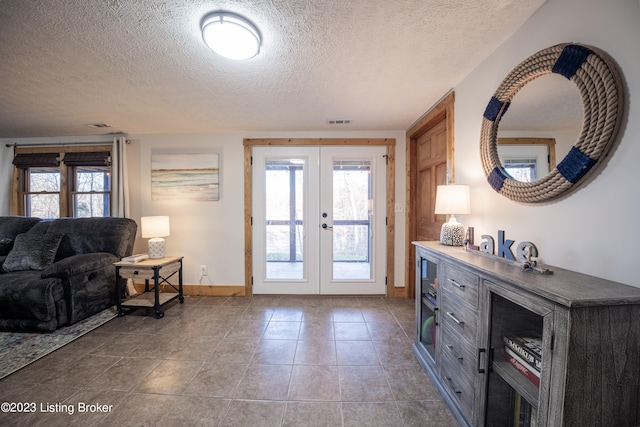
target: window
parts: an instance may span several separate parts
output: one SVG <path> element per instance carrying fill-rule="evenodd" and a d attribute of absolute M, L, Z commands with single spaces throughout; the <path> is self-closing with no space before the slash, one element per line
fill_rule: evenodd
<path fill-rule="evenodd" d="M 74 217 L 109 217 L 111 206 L 111 175 L 110 154 L 111 146 L 77 146 L 73 147 L 16 148 L 16 154 L 13 161 L 16 173 L 13 209 L 15 215 L 33 216 L 43 218 Z"/>
<path fill-rule="evenodd" d="M 29 168 L 24 170 L 27 187 L 24 193 L 25 215 L 46 218 L 56 218 L 60 216 L 60 173 L 58 168 L 35 168 Z"/>
<path fill-rule="evenodd" d="M 533 182 L 538 178 L 537 173 L 537 158 L 517 159 L 505 159 L 502 160 L 506 172 L 514 179 L 523 182 Z"/>
<path fill-rule="evenodd" d="M 73 217 L 105 217 L 110 216 L 110 167 L 83 167 L 79 166 L 74 168 L 73 178 L 72 197 Z"/>

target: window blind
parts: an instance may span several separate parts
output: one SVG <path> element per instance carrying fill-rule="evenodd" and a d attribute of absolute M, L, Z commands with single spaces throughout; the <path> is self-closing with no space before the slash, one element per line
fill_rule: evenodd
<path fill-rule="evenodd" d="M 105 151 L 103 152 L 69 152 L 65 154 L 63 161 L 67 166 L 110 166 L 110 152 Z"/>
<path fill-rule="evenodd" d="M 16 154 L 13 160 L 14 165 L 19 168 L 42 167 L 59 167 L 59 153 L 22 153 L 20 154 Z"/>

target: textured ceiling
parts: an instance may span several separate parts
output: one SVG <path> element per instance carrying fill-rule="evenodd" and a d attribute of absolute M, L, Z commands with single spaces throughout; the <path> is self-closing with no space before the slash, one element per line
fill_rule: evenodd
<path fill-rule="evenodd" d="M 406 129 L 505 40 L 546 0 L 257 0 L 217 1 L 195 0 L 0 0 L 0 138 L 87 135 L 115 132 L 136 133 L 174 133 L 224 131 L 393 130 Z M 203 16 L 214 10 L 234 11 L 255 22 L 263 35 L 261 54 L 249 60 L 236 62 L 214 55 L 203 43 L 198 25 Z M 327 119 L 351 119 L 351 125 L 328 125 Z M 85 125 L 93 123 L 109 123 L 112 128 L 95 130 Z"/>

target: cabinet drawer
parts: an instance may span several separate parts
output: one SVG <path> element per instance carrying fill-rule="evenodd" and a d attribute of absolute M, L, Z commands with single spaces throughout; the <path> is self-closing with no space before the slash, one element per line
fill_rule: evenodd
<path fill-rule="evenodd" d="M 462 338 L 452 330 L 448 324 L 446 324 L 441 329 L 442 333 L 441 338 L 441 354 L 445 357 L 449 358 L 455 366 L 457 366 L 461 371 L 471 382 L 477 373 L 477 357 L 474 349 L 468 346 Z"/>
<path fill-rule="evenodd" d="M 459 405 L 461 410 L 468 419 L 473 419 L 473 411 L 475 394 L 472 382 L 460 371 L 455 362 L 445 356 L 441 361 L 441 369 L 440 371 L 442 382 L 449 393 Z"/>
<path fill-rule="evenodd" d="M 440 323 L 448 326 L 454 331 L 460 335 L 471 348 L 475 348 L 477 329 L 477 316 L 476 311 L 455 298 L 452 298 L 443 293 L 441 301 Z"/>
<path fill-rule="evenodd" d="M 121 267 L 120 272 L 120 277 L 127 279 L 154 279 L 154 269 L 147 267 L 140 267 L 136 268 L 136 265 Z M 180 262 L 175 262 L 161 267 L 159 270 L 159 276 L 164 278 L 168 278 L 172 274 L 179 271 L 181 266 Z"/>
<path fill-rule="evenodd" d="M 466 302 L 473 308 L 477 308 L 478 304 L 478 292 L 479 280 L 478 276 L 460 268 L 444 263 L 444 277 L 440 285 L 442 290 L 447 293 L 454 295 Z"/>

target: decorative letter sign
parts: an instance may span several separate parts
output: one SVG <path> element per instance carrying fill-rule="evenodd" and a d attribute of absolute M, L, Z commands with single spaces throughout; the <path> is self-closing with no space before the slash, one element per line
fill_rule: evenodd
<path fill-rule="evenodd" d="M 514 262 L 515 260 L 514 256 L 510 248 L 514 241 L 514 240 L 505 240 L 504 235 L 504 231 L 499 229 L 498 234 L 498 250 L 497 257 L 503 257 Z"/>
<path fill-rule="evenodd" d="M 528 262 L 532 261 L 532 258 L 538 256 L 538 251 L 535 245 L 529 241 L 521 242 L 517 247 L 517 260 L 511 249 L 511 248 L 515 240 L 505 240 L 505 232 L 502 230 L 498 230 L 498 240 L 497 253 L 495 256 L 513 261 L 524 262 Z M 480 243 L 479 250 L 482 252 L 490 255 L 494 255 L 495 246 L 494 239 L 488 235 L 481 235 L 484 240 Z M 474 231 L 471 229 L 468 237 L 469 241 L 473 242 L 473 236 L 470 234 Z M 467 249 L 474 250 L 477 250 L 470 246 Z"/>
<path fill-rule="evenodd" d="M 506 240 L 504 230 L 498 230 L 498 250 L 497 255 L 493 255 L 495 246 L 494 239 L 488 235 L 482 235 L 483 240 L 478 247 L 473 245 L 473 228 L 469 226 L 466 242 L 466 249 L 470 251 L 479 251 L 489 255 L 501 258 L 521 264 L 524 271 L 534 271 L 543 274 L 552 274 L 552 271 L 546 268 L 537 267 L 537 262 L 535 258 L 539 255 L 536 247 L 532 242 L 526 241 L 520 243 L 517 247 L 516 258 L 511 250 L 514 240 Z"/>
<path fill-rule="evenodd" d="M 482 238 L 487 240 L 483 240 L 480 245 L 480 250 L 485 253 L 492 255 L 494 254 L 494 241 L 492 237 L 488 235 L 482 235 Z"/>
<path fill-rule="evenodd" d="M 530 242 L 526 241 L 520 243 L 517 248 L 517 260 L 524 263 L 527 262 L 531 262 L 533 258 L 538 256 L 538 252 L 536 246 Z"/>

